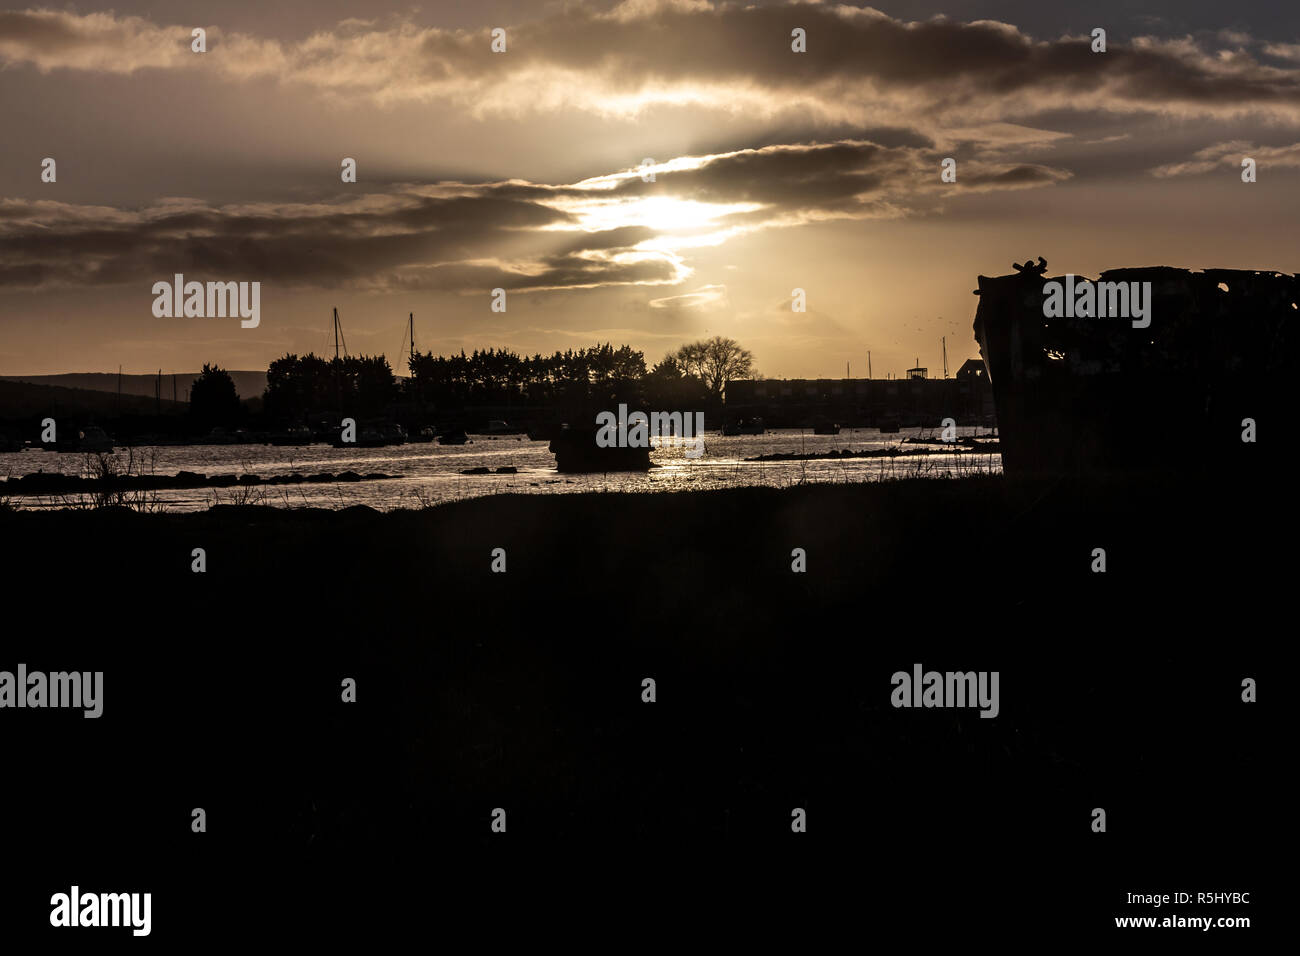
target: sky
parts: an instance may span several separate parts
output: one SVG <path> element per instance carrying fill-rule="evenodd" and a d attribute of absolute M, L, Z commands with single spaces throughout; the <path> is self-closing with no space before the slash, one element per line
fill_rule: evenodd
<path fill-rule="evenodd" d="M 738 339 L 765 377 L 856 377 L 902 373 L 917 360 L 938 374 L 944 336 L 951 369 L 979 353 L 971 333 L 977 276 L 1007 274 L 1012 262 L 1044 256 L 1053 274 L 1147 265 L 1297 270 L 1296 210 L 1300 209 L 1300 5 L 1248 2 L 935 3 L 851 4 L 674 0 L 436 3 L 127 1 L 0 10 L 0 373 L 193 371 L 205 362 L 254 370 L 287 353 L 333 354 L 332 309 L 338 307 L 350 353 L 386 354 L 400 374 L 408 313 L 414 313 L 416 347 L 441 353 L 492 347 L 543 353 L 609 341 L 643 350 L 650 365 L 684 342 L 719 334 Z M 236 317 L 155 317 L 153 285 L 179 273 L 189 281 L 260 282 L 260 324 L 245 329 Z M 1257 182 L 1242 183 L 1242 158 L 1256 160 Z M 341 179 L 343 159 L 356 160 L 356 182 Z M 1093 29 L 1106 30 L 1106 52 L 1093 52 Z M 943 182 L 941 163 L 955 159 L 956 182 Z M 205 30 L 206 52 L 192 50 L 194 28 Z M 42 181 L 44 159 L 55 159 L 55 182 Z M 496 288 L 505 289 L 505 312 L 491 310 Z M 793 51 L 793 30 L 803 30 L 806 52 Z M 496 28 L 504 30 L 505 52 L 491 49 Z M 807 311 L 793 311 L 794 290 L 803 290 Z"/>

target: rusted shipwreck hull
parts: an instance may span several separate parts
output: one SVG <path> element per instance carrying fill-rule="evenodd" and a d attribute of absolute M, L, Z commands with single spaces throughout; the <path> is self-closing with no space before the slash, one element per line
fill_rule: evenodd
<path fill-rule="evenodd" d="M 1044 317 L 1045 282 L 1066 282 L 1066 277 L 1023 273 L 992 278 L 980 276 L 974 329 L 993 389 L 1005 473 L 1026 477 L 1093 476 L 1147 472 L 1171 475 L 1225 471 L 1240 473 L 1281 463 L 1296 386 L 1287 365 L 1296 359 L 1300 288 L 1296 275 L 1238 270 L 1193 271 L 1164 267 L 1107 270 L 1095 282 L 1150 283 L 1150 326 L 1137 329 L 1128 318 Z M 1256 422 L 1256 442 L 1242 442 L 1244 418 Z"/>

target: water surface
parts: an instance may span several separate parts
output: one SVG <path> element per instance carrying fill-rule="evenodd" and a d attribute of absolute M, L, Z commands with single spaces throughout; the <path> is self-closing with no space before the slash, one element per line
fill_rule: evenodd
<path fill-rule="evenodd" d="M 687 459 L 683 447 L 666 441 L 652 451 L 651 461 L 659 467 L 643 473 L 558 474 L 546 441 L 532 442 L 525 436 L 472 436 L 467 445 L 412 444 L 379 448 L 338 449 L 331 446 L 203 445 L 118 448 L 111 456 L 119 468 L 169 476 L 183 470 L 208 474 L 254 474 L 264 478 L 293 473 L 345 472 L 400 474 L 392 480 L 231 488 L 204 488 L 150 492 L 151 499 L 167 511 L 203 510 L 216 503 L 255 503 L 286 507 L 345 507 L 360 504 L 383 510 L 414 507 L 497 493 L 553 494 L 586 491 L 645 492 L 754 486 L 786 487 L 805 482 L 857 482 L 914 476 L 958 476 L 1001 471 L 1000 454 L 899 443 L 908 436 L 938 437 L 935 429 L 911 429 L 883 436 L 877 429 L 845 429 L 837 436 L 815 436 L 810 429 L 777 429 L 760 436 L 727 436 L 706 431 L 703 457 Z M 82 475 L 88 461 L 84 453 L 29 451 L 0 455 L 0 477 L 42 471 Z M 926 453 L 909 457 L 750 463 L 744 459 L 775 453 L 823 453 L 833 449 L 854 451 L 891 448 Z M 68 507 L 75 503 L 60 498 L 10 496 L 11 505 L 26 508 Z M 478 467 L 498 468 L 517 467 L 518 474 L 465 476 L 460 471 Z M 959 437 L 988 433 L 988 429 L 958 428 Z"/>

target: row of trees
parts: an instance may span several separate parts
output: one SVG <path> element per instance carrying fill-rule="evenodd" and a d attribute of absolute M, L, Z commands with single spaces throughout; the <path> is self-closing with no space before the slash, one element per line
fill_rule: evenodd
<path fill-rule="evenodd" d="M 313 411 L 346 408 L 353 414 L 368 417 L 377 416 L 402 397 L 393 371 L 384 356 L 353 356 L 327 360 L 310 353 L 304 356 L 287 355 L 272 362 L 268 368 L 266 390 L 264 394 L 264 411 L 273 420 L 287 422 L 299 421 Z"/>
<path fill-rule="evenodd" d="M 410 361 L 410 389 L 415 399 L 442 407 L 473 405 L 564 405 L 633 400 L 639 385 L 647 373 L 643 354 L 626 346 L 605 344 L 586 349 L 558 351 L 551 355 L 521 356 L 509 350 L 489 350 L 449 356 L 418 354 Z"/>
<path fill-rule="evenodd" d="M 733 339 L 716 337 L 682 346 L 648 370 L 643 353 L 630 347 L 605 345 L 533 355 L 520 355 L 508 349 L 489 349 L 451 355 L 415 354 L 408 362 L 411 377 L 398 381 L 383 355 L 328 359 L 315 355 L 285 355 L 266 368 L 265 412 L 268 418 L 285 423 L 342 407 L 360 416 L 381 416 L 396 404 L 450 415 L 467 406 L 511 406 L 552 410 L 557 415 L 570 415 L 592 408 L 614 407 L 619 403 L 662 410 L 697 410 L 722 404 L 728 382 L 753 375 L 753 356 Z"/>
<path fill-rule="evenodd" d="M 626 345 L 616 348 L 609 344 L 528 357 L 509 350 L 490 349 L 446 356 L 419 352 L 409 360 L 410 379 L 398 380 L 383 355 L 327 359 L 313 355 L 287 355 L 269 364 L 263 410 L 269 420 L 284 424 L 303 421 L 312 415 L 346 408 L 350 414 L 367 417 L 387 415 L 395 405 L 446 415 L 470 406 L 510 406 L 551 411 L 563 417 L 593 408 L 611 408 L 623 401 L 634 407 L 661 410 L 702 410 L 722 404 L 728 382 L 753 375 L 753 356 L 734 340 L 718 337 L 684 345 L 647 370 L 643 353 Z M 191 392 L 191 416 L 201 428 L 233 422 L 239 409 L 231 376 L 216 366 L 205 365 Z"/>

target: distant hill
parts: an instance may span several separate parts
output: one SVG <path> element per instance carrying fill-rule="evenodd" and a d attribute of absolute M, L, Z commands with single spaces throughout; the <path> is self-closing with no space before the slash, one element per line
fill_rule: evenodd
<path fill-rule="evenodd" d="M 154 415 L 156 410 L 155 398 L 123 394 L 119 402 L 118 396 L 100 391 L 4 380 L 0 377 L 0 419 L 18 419 L 49 416 L 53 417 L 70 416 L 81 418 L 102 419 L 123 415 Z M 189 406 L 184 402 L 173 403 L 169 397 L 161 403 L 160 410 L 164 413 L 183 413 Z"/>
<path fill-rule="evenodd" d="M 0 381 L 19 382 L 101 392 L 118 393 L 118 373 L 64 373 L 53 375 L 18 375 L 0 376 Z M 261 397 L 266 387 L 267 375 L 265 371 L 251 371 L 229 370 L 230 375 L 240 398 L 244 400 Z M 156 375 L 125 374 L 121 376 L 122 395 L 145 396 L 152 402 L 155 397 Z M 175 394 L 178 401 L 187 402 L 189 389 L 199 373 L 175 373 Z M 162 398 L 169 401 L 173 394 L 173 376 L 165 372 L 162 377 Z"/>

